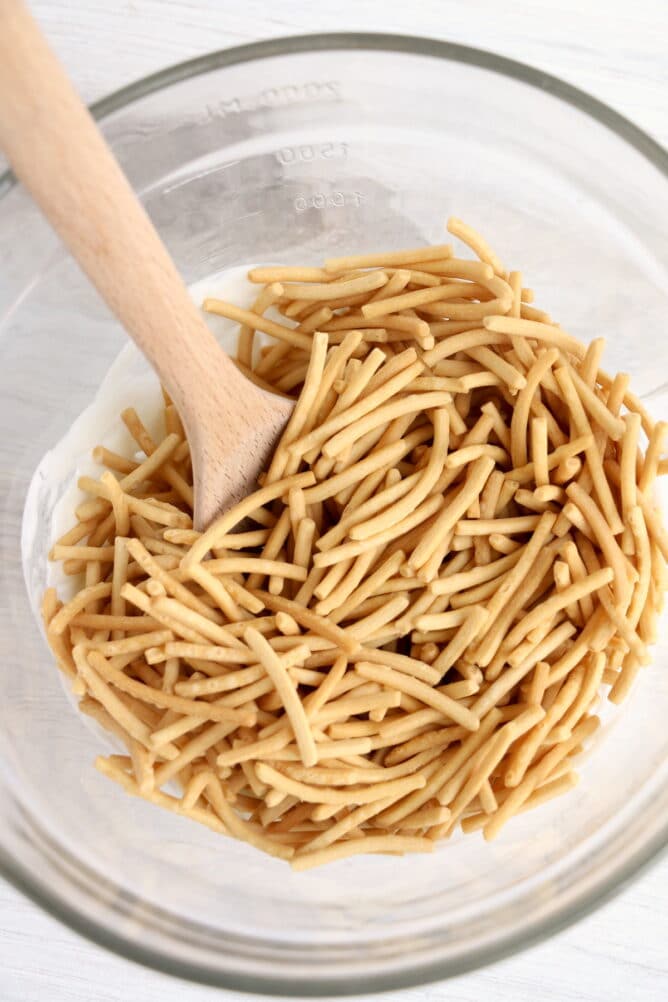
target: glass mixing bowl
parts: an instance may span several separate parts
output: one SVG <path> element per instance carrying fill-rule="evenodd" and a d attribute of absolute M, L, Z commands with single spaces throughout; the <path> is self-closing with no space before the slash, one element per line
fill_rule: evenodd
<path fill-rule="evenodd" d="M 337 994 L 394 988 L 457 973 L 518 949 L 576 919 L 620 887 L 665 845 L 668 829 L 668 635 L 624 707 L 609 717 L 583 764 L 581 785 L 565 798 L 514 820 L 495 843 L 485 845 L 479 836 L 455 837 L 430 857 L 353 859 L 305 874 L 127 796 L 92 768 L 101 743 L 72 708 L 31 611 L 21 568 L 21 521 L 28 484 L 38 462 L 88 402 L 125 338 L 21 190 L 6 175 L 0 182 L 0 449 L 1 503 L 0 870 L 39 904 L 92 939 L 128 957 L 193 980 L 275 994 Z M 160 73 L 105 100 L 95 109 L 107 137 L 188 282 L 245 261 L 318 263 L 323 256 L 442 240 L 444 221 L 452 212 L 482 229 L 506 261 L 524 270 L 539 302 L 581 338 L 609 337 L 608 368 L 626 370 L 655 416 L 666 416 L 668 280 L 665 223 L 668 213 L 668 156 L 637 128 L 585 94 L 526 66 L 460 46 L 393 36 L 336 35 L 285 39 L 219 52 Z M 44 553 L 35 553 L 31 574 L 41 575 Z"/>

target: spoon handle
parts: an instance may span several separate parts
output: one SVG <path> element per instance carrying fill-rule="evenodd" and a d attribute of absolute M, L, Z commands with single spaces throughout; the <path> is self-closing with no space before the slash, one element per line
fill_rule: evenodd
<path fill-rule="evenodd" d="M 241 401 L 253 390 L 222 351 L 191 300 L 171 258 L 101 134 L 21 0 L 0 0 L 0 145 L 18 176 L 98 291 L 154 367 L 176 404 L 187 427 L 206 427 L 218 396 L 239 387 Z"/>

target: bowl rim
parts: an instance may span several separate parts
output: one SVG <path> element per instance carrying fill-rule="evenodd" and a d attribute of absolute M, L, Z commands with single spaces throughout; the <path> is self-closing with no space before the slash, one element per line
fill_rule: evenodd
<path fill-rule="evenodd" d="M 364 975 L 314 976 L 307 982 L 298 975 L 247 973 L 239 968 L 225 971 L 197 963 L 175 959 L 167 953 L 122 936 L 65 902 L 31 874 L 24 865 L 0 852 L 0 875 L 43 910 L 85 938 L 122 957 L 167 974 L 196 983 L 232 990 L 291 997 L 362 994 L 416 986 L 456 976 L 500 960 L 539 942 L 573 924 L 618 894 L 668 849 L 668 818 L 663 826 L 605 876 L 599 875 L 569 900 L 527 928 L 517 927 L 500 935 L 495 943 L 469 949 L 455 958 L 410 964 L 405 969 Z M 528 64 L 475 47 L 417 36 L 385 33 L 341 32 L 284 36 L 214 51 L 155 72 L 119 89 L 90 105 L 90 111 L 98 121 L 142 98 L 174 84 L 221 68 L 274 57 L 321 51 L 367 50 L 425 56 L 489 70 L 526 84 L 567 103 L 616 133 L 668 178 L 668 150 L 623 115 L 580 88 Z M 0 173 L 0 202 L 18 183 L 11 170 Z"/>

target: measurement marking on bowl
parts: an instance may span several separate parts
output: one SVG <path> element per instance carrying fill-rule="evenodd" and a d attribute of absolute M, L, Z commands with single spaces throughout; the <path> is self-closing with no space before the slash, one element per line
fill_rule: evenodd
<path fill-rule="evenodd" d="M 269 88 L 252 94 L 231 98 L 215 103 L 206 103 L 203 121 L 215 118 L 225 118 L 229 116 L 260 109 L 278 107 L 310 101 L 331 101 L 340 99 L 340 83 L 336 81 L 309 81 L 302 83 Z"/>
<path fill-rule="evenodd" d="M 317 192 L 306 195 L 300 194 L 295 197 L 293 204 L 296 212 L 301 213 L 310 209 L 322 210 L 330 208 L 341 208 L 345 206 L 351 206 L 358 208 L 365 202 L 366 196 L 358 191 L 347 192 L 341 191 Z"/>
<path fill-rule="evenodd" d="M 284 166 L 300 163 L 308 163 L 320 159 L 328 160 L 337 158 L 344 159 L 348 156 L 348 144 L 341 142 L 324 142 L 326 143 L 306 144 L 284 147 L 275 152 L 275 156 L 279 163 Z"/>

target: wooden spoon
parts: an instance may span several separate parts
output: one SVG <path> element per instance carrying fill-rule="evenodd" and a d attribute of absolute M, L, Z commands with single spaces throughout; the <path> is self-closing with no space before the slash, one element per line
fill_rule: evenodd
<path fill-rule="evenodd" d="M 102 136 L 24 5 L 18 0 L 0 0 L 0 144 L 14 170 L 95 287 L 153 366 L 177 407 L 189 438 L 194 470 L 195 524 L 202 529 L 220 512 L 253 489 L 257 478 L 292 410 L 292 401 L 265 393 L 244 378 L 217 343 L 191 299 L 167 251 Z"/>

